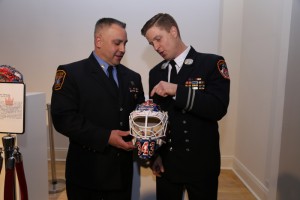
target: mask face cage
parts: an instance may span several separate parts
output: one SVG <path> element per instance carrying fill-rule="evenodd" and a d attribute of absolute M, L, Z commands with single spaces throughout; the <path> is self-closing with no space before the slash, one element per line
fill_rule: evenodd
<path fill-rule="evenodd" d="M 130 113 L 129 119 L 130 129 L 130 133 L 133 137 L 133 144 L 137 146 L 138 150 L 138 156 L 143 159 L 147 159 L 154 155 L 155 150 L 163 144 L 163 138 L 165 135 L 167 127 L 168 117 L 167 113 L 160 110 L 159 106 L 158 106 L 151 101 L 153 100 L 149 100 L 144 103 L 137 106 L 136 110 Z"/>

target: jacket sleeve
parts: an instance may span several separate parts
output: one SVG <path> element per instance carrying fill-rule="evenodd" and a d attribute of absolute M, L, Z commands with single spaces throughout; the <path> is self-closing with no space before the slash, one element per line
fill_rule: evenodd
<path fill-rule="evenodd" d="M 93 124 L 82 115 L 79 111 L 79 104 L 80 96 L 77 84 L 77 82 L 70 72 L 68 72 L 66 66 L 59 66 L 56 73 L 55 82 L 52 89 L 51 106 L 51 113 L 54 127 L 57 131 L 66 136 L 72 141 L 76 143 L 85 147 L 93 149 L 99 151 L 104 151 L 105 147 L 107 147 L 108 141 L 110 134 L 110 130 L 99 127 Z"/>

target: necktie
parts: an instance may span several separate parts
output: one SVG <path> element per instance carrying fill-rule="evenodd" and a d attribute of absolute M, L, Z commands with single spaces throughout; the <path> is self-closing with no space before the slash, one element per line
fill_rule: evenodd
<path fill-rule="evenodd" d="M 109 78 L 110 81 L 116 89 L 118 88 L 117 84 L 113 76 L 113 66 L 109 66 L 108 68 Z"/>
<path fill-rule="evenodd" d="M 177 72 L 175 64 L 176 66 L 176 64 L 174 60 L 172 60 L 168 63 L 171 64 L 172 68 L 171 71 L 170 82 L 173 83 L 177 83 Z"/>

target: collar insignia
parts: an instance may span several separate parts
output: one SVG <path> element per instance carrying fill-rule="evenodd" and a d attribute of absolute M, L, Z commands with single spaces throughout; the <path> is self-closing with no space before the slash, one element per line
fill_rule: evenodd
<path fill-rule="evenodd" d="M 161 69 L 166 69 L 169 63 L 170 62 L 165 62 L 167 63 L 163 63 L 161 67 Z"/>
<path fill-rule="evenodd" d="M 185 59 L 184 64 L 189 65 L 191 65 L 193 63 L 193 59 Z"/>

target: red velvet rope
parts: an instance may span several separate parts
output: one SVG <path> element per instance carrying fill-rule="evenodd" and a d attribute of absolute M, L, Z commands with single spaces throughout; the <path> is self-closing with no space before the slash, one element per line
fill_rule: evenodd
<path fill-rule="evenodd" d="M 28 200 L 28 193 L 26 180 L 24 170 L 21 154 L 17 154 L 21 157 L 16 157 L 20 159 L 15 159 L 14 157 L 10 157 L 13 159 L 9 159 L 6 167 L 5 174 L 4 193 L 4 200 L 14 200 L 16 199 L 15 186 L 15 172 L 17 175 L 19 184 L 20 192 L 20 199 L 23 200 Z"/>
<path fill-rule="evenodd" d="M 4 190 L 4 199 L 7 200 L 14 200 L 14 168 L 12 169 L 6 169 L 5 179 Z"/>
<path fill-rule="evenodd" d="M 21 200 L 28 200 L 28 194 L 27 185 L 26 181 L 25 176 L 23 165 L 23 162 L 16 162 L 16 167 L 17 175 L 19 183 L 20 190 Z"/>

